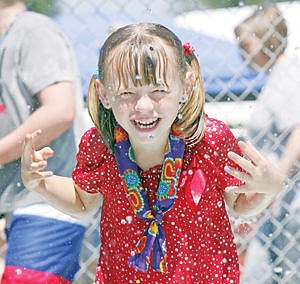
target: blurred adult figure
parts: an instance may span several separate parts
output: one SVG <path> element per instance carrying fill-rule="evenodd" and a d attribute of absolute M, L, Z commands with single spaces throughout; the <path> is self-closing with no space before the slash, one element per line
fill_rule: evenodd
<path fill-rule="evenodd" d="M 1 284 L 17 283 L 72 283 L 75 274 L 78 269 L 80 252 L 85 230 L 84 224 L 54 209 L 43 202 L 36 196 L 24 189 L 20 174 L 20 158 L 25 134 L 41 129 L 44 135 L 37 137 L 38 146 L 50 145 L 56 153 L 55 158 L 49 160 L 49 167 L 64 176 L 70 176 L 75 163 L 76 144 L 74 122 L 77 118 L 76 126 L 77 134 L 81 136 L 80 125 L 84 120 L 78 116 L 83 115 L 83 107 L 80 79 L 72 51 L 67 39 L 55 24 L 47 16 L 27 11 L 25 4 L 20 0 L 0 0 L 0 158 L 0 213 L 6 217 L 7 247 L 4 272 Z"/>
<path fill-rule="evenodd" d="M 247 63 L 257 70 L 262 70 L 269 73 L 267 82 L 258 98 L 249 123 L 249 134 L 259 149 L 279 166 L 283 173 L 289 178 L 289 182 L 282 193 L 281 197 L 272 207 L 269 214 L 263 217 L 267 219 L 259 231 L 258 236 L 264 247 L 268 248 L 271 274 L 268 281 L 264 278 L 261 283 L 286 283 L 293 284 L 300 283 L 300 188 L 300 175 L 299 171 L 300 151 L 300 97 L 298 93 L 300 88 L 300 60 L 298 55 L 286 51 L 287 45 L 288 29 L 286 21 L 281 12 L 275 4 L 271 4 L 264 7 L 260 7 L 250 16 L 241 22 L 235 29 L 235 34 L 240 44 L 241 52 Z"/>

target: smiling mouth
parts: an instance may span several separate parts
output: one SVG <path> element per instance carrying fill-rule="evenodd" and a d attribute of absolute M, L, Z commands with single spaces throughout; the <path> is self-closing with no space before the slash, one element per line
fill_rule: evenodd
<path fill-rule="evenodd" d="M 149 129 L 155 127 L 159 120 L 159 118 L 157 118 L 152 120 L 146 121 L 134 120 L 135 125 L 139 127 L 140 128 L 145 129 Z"/>

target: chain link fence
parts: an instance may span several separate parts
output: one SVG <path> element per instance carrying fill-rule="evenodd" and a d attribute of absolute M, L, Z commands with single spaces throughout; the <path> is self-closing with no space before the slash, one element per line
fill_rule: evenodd
<path fill-rule="evenodd" d="M 251 112 L 266 80 L 266 73 L 255 71 L 249 68 L 247 60 L 241 59 L 237 42 L 234 33 L 234 26 L 251 13 L 258 6 L 247 6 L 246 2 L 240 1 L 238 7 L 232 8 L 205 9 L 205 1 L 191 0 L 187 1 L 165 0 L 124 1 L 118 0 L 70 1 L 64 0 L 59 2 L 60 10 L 64 12 L 55 18 L 69 37 L 74 47 L 82 74 L 83 91 L 87 92 L 90 77 L 97 68 L 97 59 L 99 47 L 109 32 L 119 25 L 135 22 L 158 22 L 167 25 L 178 34 L 183 41 L 189 41 L 194 46 L 202 68 L 205 84 L 207 105 L 205 110 L 210 116 L 218 118 L 224 121 L 231 127 L 238 138 L 246 137 L 246 125 L 251 119 Z M 298 169 L 285 190 L 294 196 L 287 199 L 287 194 L 283 194 L 272 208 L 254 220 L 247 221 L 233 218 L 233 226 L 235 230 L 240 256 L 243 283 L 268 283 L 271 273 L 275 273 L 274 283 L 300 283 L 299 267 L 300 255 L 299 205 L 300 199 L 295 189 L 299 188 L 300 178 Z M 99 235 L 99 213 L 93 220 L 86 233 L 82 252 L 81 267 L 76 276 L 76 283 L 93 283 L 99 251 L 100 242 Z M 298 27 L 300 26 L 300 1 L 278 3 L 287 21 L 289 31 L 287 52 L 297 52 L 300 46 Z M 286 138 L 285 132 L 277 136 L 268 137 L 262 120 L 261 130 L 253 139 L 272 140 L 272 152 L 280 152 Z M 268 250 L 272 246 L 272 257 L 273 263 L 269 264 L 271 259 Z M 283 280 L 283 275 L 290 280 Z M 219 5 L 226 2 L 219 1 Z"/>

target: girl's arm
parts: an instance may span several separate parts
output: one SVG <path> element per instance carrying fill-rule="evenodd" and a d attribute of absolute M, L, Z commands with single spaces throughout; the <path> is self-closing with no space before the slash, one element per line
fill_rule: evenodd
<path fill-rule="evenodd" d="M 39 151 L 35 151 L 34 139 L 41 134 L 41 131 L 36 131 L 35 133 L 26 135 L 21 162 L 21 171 L 23 183 L 27 189 L 38 194 L 42 199 L 57 209 L 76 218 L 80 218 L 90 216 L 97 212 L 102 202 L 102 194 L 91 194 L 82 190 L 75 184 L 71 178 L 54 175 L 51 171 L 43 171 L 47 165 L 48 158 L 53 156 L 54 153 L 52 149 L 48 147 L 43 148 Z"/>
<path fill-rule="evenodd" d="M 281 190 L 285 177 L 276 167 L 264 158 L 250 142 L 239 142 L 239 145 L 244 155 L 244 158 L 235 153 L 231 152 L 228 153 L 228 157 L 242 168 L 245 172 L 226 166 L 225 171 L 244 182 L 244 185 L 238 187 L 236 186 L 226 188 L 225 195 L 225 199 L 229 207 L 231 207 L 237 214 L 247 216 L 253 216 L 259 214 L 273 202 L 278 194 Z"/>

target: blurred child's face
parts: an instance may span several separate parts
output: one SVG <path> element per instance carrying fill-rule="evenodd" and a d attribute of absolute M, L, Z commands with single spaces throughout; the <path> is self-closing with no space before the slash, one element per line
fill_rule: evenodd
<path fill-rule="evenodd" d="M 264 54 L 263 49 L 263 45 L 260 39 L 254 35 L 248 34 L 240 36 L 240 47 L 244 50 L 243 55 L 247 61 L 248 60 L 253 65 L 263 68 L 266 66 L 270 59 L 269 57 Z"/>
<path fill-rule="evenodd" d="M 173 63 L 168 66 L 166 72 L 166 85 L 163 81 L 154 85 L 142 83 L 143 84 L 135 86 L 133 83 L 126 87 L 122 83 L 116 91 L 112 82 L 111 86 L 105 86 L 107 98 L 117 121 L 127 132 L 132 143 L 150 144 L 153 143 L 165 143 L 170 131 L 171 126 L 177 115 L 180 101 L 184 99 L 184 85 L 181 78 L 173 56 L 169 58 Z M 168 55 L 173 54 L 172 49 L 165 46 Z"/>

